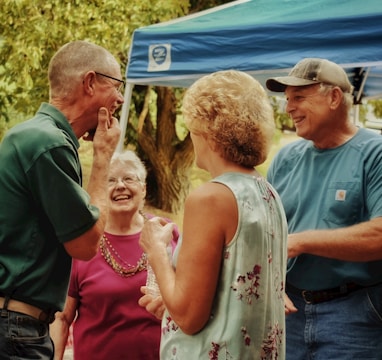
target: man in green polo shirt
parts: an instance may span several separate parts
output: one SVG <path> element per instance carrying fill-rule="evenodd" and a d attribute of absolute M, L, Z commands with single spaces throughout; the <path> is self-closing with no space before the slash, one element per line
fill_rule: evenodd
<path fill-rule="evenodd" d="M 13 127 L 5 136 L 0 147 L 0 359 L 20 358 L 27 359 L 52 359 L 54 351 L 49 334 L 49 325 L 57 310 L 62 310 L 66 296 L 72 258 L 88 260 L 96 254 L 99 240 L 102 235 L 107 214 L 107 177 L 110 159 L 116 147 L 120 134 L 118 122 L 113 113 L 123 102 L 121 87 L 122 82 L 120 67 L 115 58 L 104 48 L 85 41 L 74 41 L 63 46 L 53 57 L 49 65 L 50 103 L 43 103 L 33 118 Z M 82 187 L 82 175 L 78 152 L 80 137 L 93 141 L 93 162 L 87 193 Z"/>

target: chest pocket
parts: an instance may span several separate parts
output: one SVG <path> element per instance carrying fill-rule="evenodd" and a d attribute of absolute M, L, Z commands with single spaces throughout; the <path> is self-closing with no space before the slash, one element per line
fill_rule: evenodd
<path fill-rule="evenodd" d="M 351 225 L 363 220 L 364 206 L 365 201 L 360 182 L 331 182 L 329 185 L 326 195 L 325 195 L 323 219 L 328 222 L 340 225 Z"/>

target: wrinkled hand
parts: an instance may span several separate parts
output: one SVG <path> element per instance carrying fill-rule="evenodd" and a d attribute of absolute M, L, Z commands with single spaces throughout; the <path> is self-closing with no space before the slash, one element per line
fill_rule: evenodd
<path fill-rule="evenodd" d="M 146 222 L 142 230 L 140 237 L 139 243 L 143 250 L 146 254 L 160 252 L 159 249 L 162 248 L 166 248 L 170 242 L 173 236 L 173 230 L 174 224 L 168 222 L 164 219 L 159 217 L 153 217 Z"/>
<path fill-rule="evenodd" d="M 93 141 L 93 145 L 94 151 L 105 152 L 113 154 L 115 150 L 119 140 L 121 132 L 118 120 L 110 114 L 106 107 L 101 107 L 98 112 L 98 123 L 97 127 L 94 132 L 90 132 L 82 138 L 86 141 Z"/>
<path fill-rule="evenodd" d="M 284 296 L 284 303 L 285 311 L 285 315 L 288 315 L 292 313 L 296 313 L 298 310 L 294 305 L 292 301 L 290 299 L 286 293 Z"/>
<path fill-rule="evenodd" d="M 141 291 L 144 295 L 138 300 L 138 304 L 142 307 L 146 308 L 146 310 L 160 320 L 163 318 L 164 310 L 165 312 L 165 307 L 161 296 L 158 296 L 154 298 L 150 295 L 147 292 L 147 287 L 142 285 L 141 290 Z"/>

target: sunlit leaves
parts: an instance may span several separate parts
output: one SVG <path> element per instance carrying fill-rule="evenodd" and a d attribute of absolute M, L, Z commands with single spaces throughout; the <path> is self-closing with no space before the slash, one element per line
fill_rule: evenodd
<path fill-rule="evenodd" d="M 164 21 L 184 15 L 188 9 L 188 0 L 168 0 L 164 1 L 140 0 L 94 0 L 90 1 L 78 0 L 63 1 L 59 0 L 51 0 L 47 2 L 43 0 L 1 0 L 0 5 L 0 58 L 5 70 L 1 76 L 2 86 L 7 89 L 6 95 L 12 100 L 15 110 L 23 113 L 27 116 L 35 112 L 41 101 L 48 101 L 48 93 L 47 70 L 49 61 L 58 48 L 67 42 L 78 39 L 88 40 L 105 47 L 118 58 L 124 74 L 127 61 L 127 55 L 130 43 L 131 35 L 136 28 L 158 22 Z M 0 96 L 4 99 L 0 104 L 0 122 L 6 109 L 10 104 L 5 98 L 0 87 Z"/>

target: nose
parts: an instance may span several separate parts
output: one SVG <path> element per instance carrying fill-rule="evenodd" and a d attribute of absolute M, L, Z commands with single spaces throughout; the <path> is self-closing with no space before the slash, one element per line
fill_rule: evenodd
<path fill-rule="evenodd" d="M 118 93 L 118 97 L 117 101 L 119 105 L 122 105 L 124 102 L 124 95 L 120 90 Z"/>
<path fill-rule="evenodd" d="M 116 188 L 126 188 L 126 185 L 124 181 L 123 182 L 123 178 L 119 178 L 115 181 L 117 181 L 116 184 Z"/>
<path fill-rule="evenodd" d="M 288 115 L 292 116 L 291 115 L 295 109 L 295 104 L 292 100 L 288 99 L 286 101 L 285 111 Z"/>
<path fill-rule="evenodd" d="M 289 113 L 291 108 L 292 108 L 292 101 L 288 99 L 286 101 L 285 110 L 288 114 Z"/>

